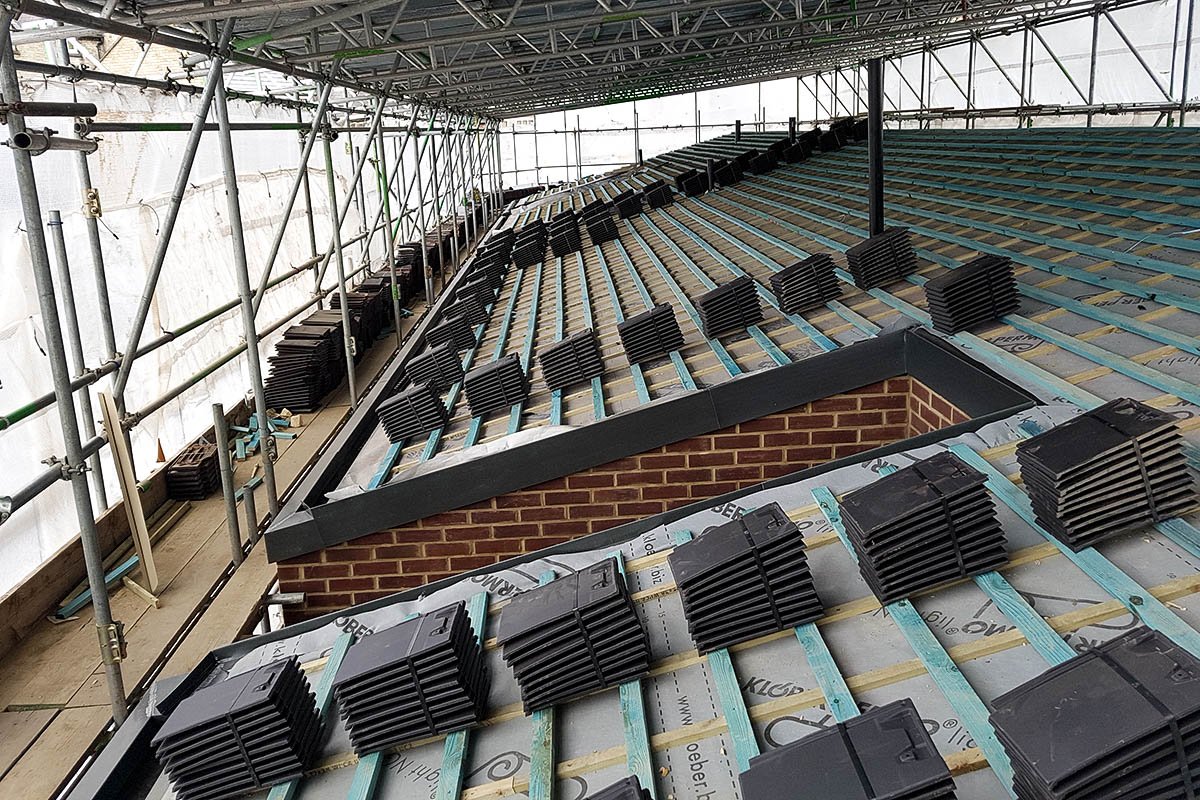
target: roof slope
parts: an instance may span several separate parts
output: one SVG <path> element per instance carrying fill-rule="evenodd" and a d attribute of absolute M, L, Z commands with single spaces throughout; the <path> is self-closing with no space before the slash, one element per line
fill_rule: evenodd
<path fill-rule="evenodd" d="M 785 316 L 771 306 L 770 275 L 811 252 L 829 252 L 842 265 L 841 252 L 866 236 L 866 147 L 852 146 L 758 176 L 618 223 L 622 239 L 508 274 L 472 358 L 477 365 L 514 352 L 532 367 L 533 393 L 525 404 L 482 418 L 472 417 L 463 399 L 451 392 L 451 420 L 446 429 L 390 449 L 367 407 L 357 412 L 365 446 L 334 445 L 358 453 L 348 474 L 342 466 L 299 490 L 300 503 L 319 505 L 338 482 L 368 487 L 401 479 L 479 445 L 585 425 L 657 401 L 716 386 L 742 375 L 797 362 L 903 325 L 929 325 L 921 283 L 983 252 L 1012 256 L 1022 295 L 1020 312 L 973 333 L 941 338 L 1044 398 L 1064 398 L 1085 406 L 1127 395 L 1191 418 L 1200 404 L 1200 298 L 1200 269 L 1196 269 L 1200 134 L 1186 130 L 1050 129 L 1017 131 L 890 131 L 886 139 L 888 220 L 911 229 L 922 268 L 906 281 L 865 292 L 854 287 L 842 269 L 844 296 L 813 313 Z M 614 195 L 734 148 L 730 136 L 650 160 L 643 168 L 523 201 L 509 216 L 511 226 Z M 557 395 L 547 392 L 534 358 L 538 350 L 590 324 L 598 330 L 607 370 L 601 380 Z M 767 316 L 758 327 L 709 341 L 701 332 L 690 300 L 741 273 L 756 280 Z M 615 329 L 618 320 L 660 303 L 671 303 L 686 341 L 678 353 L 640 368 L 625 363 Z M 741 147 L 779 134 L 748 134 Z"/>

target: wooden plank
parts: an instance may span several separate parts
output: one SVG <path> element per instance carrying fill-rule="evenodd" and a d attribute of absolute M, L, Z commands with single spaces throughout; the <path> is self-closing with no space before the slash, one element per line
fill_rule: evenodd
<path fill-rule="evenodd" d="M 851 692 L 827 645 L 815 624 L 810 623 L 794 628 L 794 634 L 804 650 L 815 679 L 825 699 L 826 705 L 836 721 L 841 722 L 857 716 L 860 712 Z"/>
<path fill-rule="evenodd" d="M 649 743 L 649 724 L 646 711 L 640 678 L 619 685 L 619 694 L 623 723 L 626 758 L 626 764 L 629 772 L 637 777 L 642 787 L 650 793 L 651 798 L 657 799 L 652 758 Z M 609 555 L 615 559 L 622 576 L 626 575 L 623 554 L 618 550 Z"/>
<path fill-rule="evenodd" d="M 52 797 L 96 739 L 103 727 L 111 718 L 111 708 L 107 705 L 61 710 L 55 713 L 54 718 L 33 743 L 0 780 L 0 798 L 48 798 Z"/>
<path fill-rule="evenodd" d="M 442 762 L 435 794 L 436 800 L 456 800 L 461 793 L 465 775 L 466 759 L 470 730 L 460 730 L 448 734 L 444 742 Z M 481 643 L 486 636 L 486 623 L 490 598 L 488 592 L 480 592 L 467 601 L 467 611 L 472 629 L 477 640 Z"/>
<path fill-rule="evenodd" d="M 1010 795 L 1015 797 L 1012 787 L 1013 772 L 1011 765 L 988 720 L 988 710 L 981 699 L 962 674 L 957 665 L 907 599 L 885 605 L 898 629 L 925 667 L 930 676 L 986 756 L 989 764 Z M 825 486 L 812 489 L 812 494 L 830 525 L 837 531 L 852 559 L 857 559 L 842 522 L 839 507 L 831 492 Z"/>
<path fill-rule="evenodd" d="M 57 712 L 54 708 L 41 710 L 0 712 L 0 779 L 4 776 L 12 766 L 53 720 Z"/>
<path fill-rule="evenodd" d="M 749 769 L 749 761 L 760 753 L 759 748 L 728 648 L 723 648 L 707 654 L 706 659 L 717 689 L 722 712 L 734 746 L 734 755 L 740 772 Z M 677 545 L 692 540 L 692 532 L 685 530 L 674 532 L 674 540 Z"/>
<path fill-rule="evenodd" d="M 1136 617 L 1149 627 L 1159 631 L 1194 654 L 1200 655 L 1200 634 L 1155 598 L 1151 593 L 1092 547 L 1076 553 L 1039 526 L 1027 496 L 984 459 L 964 445 L 953 445 L 949 449 L 969 464 L 988 476 L 987 487 L 1020 516 L 1036 531 L 1054 545 L 1105 591 L 1124 605 Z"/>
<path fill-rule="evenodd" d="M 553 800 L 555 792 L 556 747 L 554 734 L 555 716 L 555 709 L 551 707 L 534 712 L 532 716 L 532 728 L 530 757 L 529 800 Z M 555 570 L 546 570 L 539 576 L 538 585 L 542 587 L 555 579 Z"/>
<path fill-rule="evenodd" d="M 111 395 L 100 391 L 98 398 L 101 409 L 104 427 L 110 444 L 110 455 L 115 463 L 131 533 L 148 592 L 157 594 L 162 588 L 159 578 L 136 478 L 133 459 L 125 439 L 121 434 L 121 415 Z"/>

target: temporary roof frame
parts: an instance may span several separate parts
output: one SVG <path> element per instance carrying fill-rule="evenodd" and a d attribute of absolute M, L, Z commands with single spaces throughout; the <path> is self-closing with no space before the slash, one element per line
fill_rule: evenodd
<path fill-rule="evenodd" d="M 12 40 L 18 45 L 98 31 L 193 53 L 175 79 L 200 75 L 218 50 L 231 71 L 259 67 L 305 82 L 329 82 L 365 96 L 350 98 L 355 103 L 376 95 L 454 109 L 493 119 L 550 110 L 570 109 L 851 66 L 873 57 L 893 57 L 930 47 L 1008 33 L 1051 21 L 1092 15 L 1098 7 L 1093 0 L 981 0 L 967 8 L 949 0 L 815 0 L 739 0 L 622 0 L 560 0 L 528 5 L 519 0 L 477 6 L 467 0 L 370 0 L 343 6 L 309 0 L 200 2 L 196 0 L 152 0 L 137 5 L 135 13 L 118 12 L 115 0 L 103 5 L 77 0 L 59 6 L 42 0 L 9 0 L 3 5 L 12 13 L 58 21 L 63 27 L 15 32 Z M 214 22 L 233 24 L 230 46 L 218 49 L 204 27 Z M 1150 0 L 1113 0 L 1104 11 L 1143 4 Z"/>

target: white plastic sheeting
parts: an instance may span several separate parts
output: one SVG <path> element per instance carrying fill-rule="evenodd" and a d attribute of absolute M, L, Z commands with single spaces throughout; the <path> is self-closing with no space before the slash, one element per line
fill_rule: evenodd
<path fill-rule="evenodd" d="M 834 117 L 866 113 L 866 70 L 849 67 L 834 75 L 792 77 L 648 100 L 506 120 L 500 131 L 505 186 L 522 186 L 563 181 L 604 173 L 636 161 L 638 148 L 646 159 L 706 139 L 732 132 L 734 120 L 741 119 L 746 129 L 785 129 L 790 115 L 804 125 Z M 971 48 L 967 43 L 935 49 L 922 74 L 920 53 L 888 62 L 885 71 L 885 111 L 919 110 L 923 73 L 928 83 L 924 106 L 930 109 L 965 110 L 969 91 L 972 109 L 1006 109 L 1023 105 L 1019 89 L 1024 88 L 1025 105 L 1080 106 L 1088 100 L 1093 22 L 1091 17 L 1038 26 L 1037 31 L 1046 44 L 1030 33 L 1028 59 L 1021 59 L 1026 40 L 1022 33 L 986 38 L 975 50 L 974 81 L 968 81 Z M 1097 104 L 1163 103 L 1181 98 L 1187 46 L 1188 0 L 1164 0 L 1110 12 L 1121 32 L 1103 15 L 1098 22 L 1097 63 L 1093 100 Z M 1126 113 L 1094 116 L 1094 125 L 1152 125 L 1158 123 L 1158 113 Z M 1200 24 L 1194 24 L 1188 93 L 1191 103 L 1200 99 Z M 1031 125 L 1053 127 L 1086 124 L 1086 115 L 1032 117 Z M 997 117 L 971 121 L 974 126 L 1013 127 L 1014 117 Z M 962 118 L 932 121 L 934 127 L 964 127 Z M 1122 40 L 1121 31 L 1128 37 L 1137 53 Z"/>
<path fill-rule="evenodd" d="M 89 164 L 104 207 L 101 233 L 118 349 L 124 351 L 188 134 L 184 133 L 107 133 Z M 217 133 L 204 133 L 142 342 L 178 327 L 237 297 Z M 53 388 L 11 159 L 0 153 L 0 413 L 9 413 Z M 293 131 L 235 131 L 235 156 L 252 283 L 258 282 L 299 157 L 298 134 Z M 89 248 L 72 153 L 51 152 L 35 158 L 43 214 L 61 209 L 88 367 L 98 366 L 105 358 Z M 143 421 L 131 434 L 140 478 L 154 468 L 159 443 L 170 456 L 211 424 L 211 402 L 236 403 L 250 387 L 244 355 L 226 365 Z M 241 312 L 237 308 L 135 362 L 126 392 L 127 408 L 137 411 L 241 343 Z M 61 482 L 15 513 L 0 529 L 0 593 L 10 590 L 73 536 L 78 528 L 69 488 Z M 13 494 L 46 468 L 41 461 L 64 452 L 55 406 L 0 433 L 0 496 Z M 198 98 L 78 84 L 79 99 L 97 103 L 101 120 L 191 121 Z M 312 297 L 312 273 L 308 270 L 268 293 L 258 315 L 260 329 L 280 319 Z M 301 192 L 275 268 L 276 274 L 311 257 Z M 309 163 L 319 251 L 329 242 L 330 227 L 320 143 Z M 230 102 L 233 121 L 268 120 L 293 122 L 295 111 Z M 52 80 L 27 84 L 25 99 L 71 100 L 71 87 Z M 344 133 L 333 144 L 339 199 L 347 189 L 352 166 Z M 107 449 L 102 455 L 110 503 L 120 497 Z M 362 224 L 352 207 L 342 234 L 348 239 Z M 63 128 L 70 120 L 29 120 L 31 125 Z M 357 263 L 362 244 L 354 244 L 345 253 Z M 264 363 L 277 333 L 262 343 Z M 369 164 L 363 174 L 369 188 L 375 185 Z M 92 390 L 108 390 L 110 378 L 103 378 Z M 368 215 L 374 218 L 374 195 L 368 198 Z M 382 254 L 382 234 L 378 235 L 373 250 Z M 324 285 L 336 280 L 332 264 Z"/>

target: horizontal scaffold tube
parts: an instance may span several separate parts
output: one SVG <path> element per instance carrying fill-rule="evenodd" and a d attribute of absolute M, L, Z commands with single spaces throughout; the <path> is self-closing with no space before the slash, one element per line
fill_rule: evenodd
<path fill-rule="evenodd" d="M 174 340 L 234 309 L 239 305 L 241 299 L 234 299 L 196 318 L 141 345 L 134 356 L 135 361 Z M 33 400 L 21 407 L 0 417 L 0 432 L 54 404 L 54 393 L 50 392 Z M 110 360 L 78 377 L 74 378 L 71 385 L 73 392 L 90 385 L 117 370 L 122 362 L 119 358 Z M 274 278 L 267 286 L 268 290 L 277 286 L 313 267 L 322 259 L 320 255 L 303 262 Z M 357 243 L 366 237 L 367 233 L 361 233 L 348 240 L 347 244 Z"/>
<path fill-rule="evenodd" d="M 130 415 L 134 420 L 140 420 L 158 410 L 243 353 L 246 348 L 244 342 L 212 362 L 203 369 L 159 398 Z M 61 466 L 53 465 L 11 496 L 10 514 L 27 504 L 48 488 L 63 478 Z M 323 290 L 267 328 L 259 332 L 264 336 L 275 331 L 318 302 L 337 290 L 336 285 Z M 107 442 L 105 438 L 98 436 L 83 444 L 82 455 L 85 459 L 100 451 Z M 354 277 L 369 268 L 365 263 L 346 277 Z"/>

